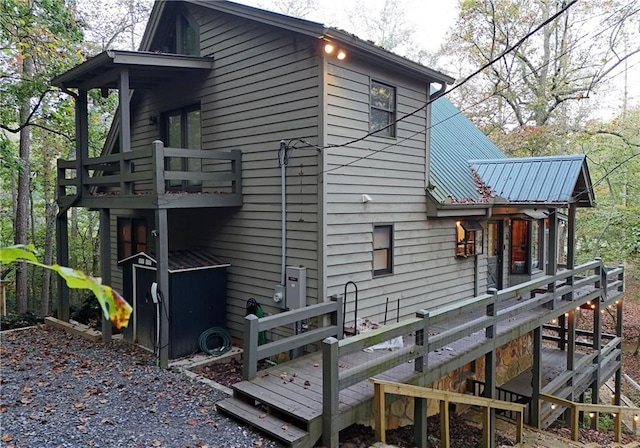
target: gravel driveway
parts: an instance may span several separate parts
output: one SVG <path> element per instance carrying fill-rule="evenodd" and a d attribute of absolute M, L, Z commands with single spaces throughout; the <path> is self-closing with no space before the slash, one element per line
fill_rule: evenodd
<path fill-rule="evenodd" d="M 40 326 L 27 329 L 0 333 L 0 447 L 127 447 L 264 448 L 282 446 L 215 412 L 215 402 L 225 397 L 224 393 L 191 380 L 182 374 L 156 368 L 154 356 L 126 342 L 94 343 L 50 327 Z"/>

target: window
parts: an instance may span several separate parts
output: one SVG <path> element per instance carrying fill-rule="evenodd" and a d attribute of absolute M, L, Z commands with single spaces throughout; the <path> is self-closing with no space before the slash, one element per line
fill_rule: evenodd
<path fill-rule="evenodd" d="M 191 106 L 166 113 L 164 117 L 164 130 L 166 146 L 173 148 L 201 149 L 201 133 L 200 110 L 199 106 Z M 167 157 L 165 161 L 165 168 L 169 171 L 180 171 L 201 172 L 201 159 L 181 157 Z M 202 188 L 202 180 L 183 180 L 168 180 L 166 187 L 168 191 L 179 191 L 200 192 Z"/>
<path fill-rule="evenodd" d="M 456 257 L 466 257 L 483 253 L 483 228 L 479 222 L 472 220 L 465 221 L 456 221 Z"/>
<path fill-rule="evenodd" d="M 390 137 L 395 137 L 396 133 L 395 125 L 396 109 L 396 93 L 395 88 L 372 80 L 370 90 L 370 132 L 379 131 L 375 135 Z"/>
<path fill-rule="evenodd" d="M 541 248 L 544 238 L 544 226 L 537 220 L 533 221 L 521 219 L 513 219 L 511 233 L 511 273 L 516 274 L 530 274 L 534 271 L 542 269 L 543 265 L 543 261 L 542 257 L 544 252 Z"/>
<path fill-rule="evenodd" d="M 373 233 L 373 275 L 377 276 L 389 274 L 393 272 L 392 268 L 393 252 L 393 225 L 375 225 Z"/>
<path fill-rule="evenodd" d="M 177 43 L 178 53 L 186 55 L 199 56 L 200 52 L 199 47 L 199 41 L 197 25 L 194 24 L 184 16 L 180 16 L 177 21 L 177 32 L 176 34 L 179 38 Z"/>
<path fill-rule="evenodd" d="M 118 259 L 121 260 L 141 252 L 146 251 L 147 234 L 146 229 L 146 221 L 141 218 L 118 218 L 117 223 L 118 241 L 117 239 L 118 249 Z"/>

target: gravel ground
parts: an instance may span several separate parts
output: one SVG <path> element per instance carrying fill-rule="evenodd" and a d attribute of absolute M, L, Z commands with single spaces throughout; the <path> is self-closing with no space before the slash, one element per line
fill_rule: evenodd
<path fill-rule="evenodd" d="M 264 448 L 282 446 L 217 413 L 213 404 L 227 395 L 192 380 L 182 374 L 157 368 L 153 355 L 125 342 L 94 343 L 49 327 L 41 326 L 27 329 L 0 333 L 0 447 L 127 447 Z"/>

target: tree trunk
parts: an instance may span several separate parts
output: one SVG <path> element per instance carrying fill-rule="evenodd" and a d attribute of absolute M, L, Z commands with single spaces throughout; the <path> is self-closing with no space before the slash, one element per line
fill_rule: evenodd
<path fill-rule="evenodd" d="M 16 219 L 15 223 L 14 240 L 16 244 L 27 244 L 28 223 L 29 215 L 30 171 L 30 127 L 26 125 L 20 130 L 19 153 L 21 164 L 18 174 Z M 28 288 L 27 263 L 18 263 L 16 271 L 16 307 L 18 313 L 25 313 L 28 309 Z M 34 67 L 32 57 L 28 56 L 23 59 L 23 77 L 27 78 L 33 75 Z M 26 98 L 20 108 L 20 118 L 21 124 L 26 124 L 30 110 L 30 99 Z"/>

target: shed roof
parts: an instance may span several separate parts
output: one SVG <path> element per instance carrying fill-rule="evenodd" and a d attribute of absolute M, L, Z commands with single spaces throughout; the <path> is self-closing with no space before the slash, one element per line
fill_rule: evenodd
<path fill-rule="evenodd" d="M 579 206 L 591 208 L 594 204 L 594 195 L 585 155 L 566 155 L 558 156 L 523 158 L 503 158 L 491 160 L 469 160 L 469 168 L 477 173 L 482 182 L 491 187 L 492 191 L 498 196 L 507 199 L 509 203 L 559 205 L 564 205 L 574 202 Z"/>
<path fill-rule="evenodd" d="M 477 202 L 482 198 L 476 182 L 470 172 L 467 161 L 473 159 L 506 159 L 504 153 L 457 108 L 447 98 L 441 97 L 432 103 L 431 147 L 430 160 L 430 193 L 437 202 L 443 203 L 453 199 L 460 201 Z"/>
<path fill-rule="evenodd" d="M 230 264 L 221 260 L 210 252 L 205 250 L 182 250 L 169 252 L 168 272 L 171 273 L 198 270 L 226 267 L 230 266 Z M 142 252 L 118 261 L 118 265 L 130 261 L 138 261 L 138 264 L 146 264 L 155 266 L 157 262 L 155 255 Z"/>

